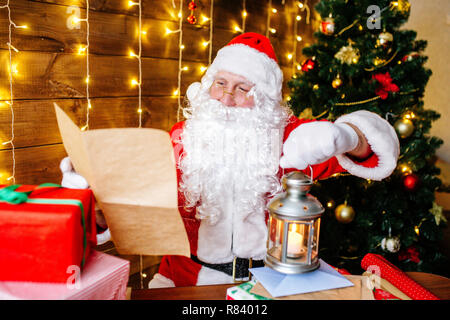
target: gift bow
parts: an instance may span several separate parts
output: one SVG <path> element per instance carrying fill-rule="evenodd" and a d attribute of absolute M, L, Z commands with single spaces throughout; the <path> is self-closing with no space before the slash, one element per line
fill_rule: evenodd
<path fill-rule="evenodd" d="M 87 240 L 84 208 L 82 203 L 80 200 L 70 199 L 60 199 L 38 198 L 32 198 L 32 199 L 28 197 L 33 191 L 44 188 L 48 187 L 52 187 L 61 188 L 61 185 L 50 183 L 45 183 L 38 186 L 31 191 L 23 192 L 14 191 L 22 185 L 11 185 L 0 189 L 0 202 L 6 202 L 10 204 L 18 205 L 23 203 L 46 204 L 74 205 L 80 207 L 83 232 L 83 252 L 81 264 L 81 268 L 85 265 L 86 257 L 85 258 L 87 244 Z"/>

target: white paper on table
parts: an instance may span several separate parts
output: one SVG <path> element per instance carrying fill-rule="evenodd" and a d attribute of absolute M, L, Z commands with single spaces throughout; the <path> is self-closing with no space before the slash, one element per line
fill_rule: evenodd
<path fill-rule="evenodd" d="M 164 255 L 168 254 L 190 256 L 189 244 L 184 225 L 178 210 L 178 199 L 176 170 L 173 149 L 169 134 L 162 130 L 147 128 L 118 128 L 81 131 L 58 105 L 54 103 L 59 128 L 65 148 L 76 171 L 86 179 L 94 193 L 99 206 L 103 212 L 117 250 L 121 254 Z"/>
<path fill-rule="evenodd" d="M 273 297 L 277 297 L 333 289 L 354 286 L 354 284 L 330 266 L 320 259 L 320 266 L 317 270 L 305 273 L 297 274 L 284 274 L 267 267 L 253 268 L 249 269 L 254 276 Z"/>

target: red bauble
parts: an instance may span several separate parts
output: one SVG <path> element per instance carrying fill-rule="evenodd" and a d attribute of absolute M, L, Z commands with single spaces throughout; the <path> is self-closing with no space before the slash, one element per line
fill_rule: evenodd
<path fill-rule="evenodd" d="M 195 24 L 197 21 L 197 19 L 194 15 L 190 14 L 192 15 L 188 16 L 187 21 L 191 24 Z"/>
<path fill-rule="evenodd" d="M 420 182 L 420 181 L 419 177 L 415 174 L 408 174 L 410 175 L 406 175 L 403 179 L 403 183 L 406 189 L 410 191 L 414 191 L 418 186 Z"/>
<path fill-rule="evenodd" d="M 188 6 L 189 10 L 193 11 L 194 10 L 198 7 L 197 6 L 194 1 L 191 1 Z"/>
<path fill-rule="evenodd" d="M 301 67 L 302 71 L 306 72 L 314 69 L 316 63 L 312 59 L 308 59 L 303 62 Z"/>

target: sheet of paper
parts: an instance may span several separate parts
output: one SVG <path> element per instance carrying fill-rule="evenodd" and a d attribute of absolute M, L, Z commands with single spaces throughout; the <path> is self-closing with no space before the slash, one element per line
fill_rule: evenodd
<path fill-rule="evenodd" d="M 64 146 L 77 172 L 86 178 L 95 195 L 98 203 L 104 214 L 117 250 L 121 254 L 161 255 L 168 254 L 190 256 L 189 243 L 182 219 L 178 211 L 176 170 L 172 146 L 168 133 L 162 130 L 146 128 L 122 128 L 89 130 L 84 132 L 78 128 L 59 106 L 55 103 L 55 111 Z"/>
<path fill-rule="evenodd" d="M 260 282 L 257 282 L 250 292 L 254 294 L 257 294 L 268 298 L 280 300 L 374 300 L 373 294 L 367 285 L 367 277 L 352 275 L 345 275 L 346 278 L 353 283 L 354 286 L 313 292 L 286 296 L 276 298 L 272 297 L 268 291 L 262 286 Z"/>
<path fill-rule="evenodd" d="M 267 267 L 255 268 L 249 269 L 254 276 L 273 297 L 278 297 L 311 292 L 346 287 L 355 285 L 322 260 L 320 260 L 320 266 L 317 270 L 300 274 L 284 274 Z"/>

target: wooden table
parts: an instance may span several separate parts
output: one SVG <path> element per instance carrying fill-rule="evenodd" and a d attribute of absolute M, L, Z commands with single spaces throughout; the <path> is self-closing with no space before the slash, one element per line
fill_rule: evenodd
<path fill-rule="evenodd" d="M 166 288 L 150 289 L 134 289 L 131 293 L 131 300 L 225 300 L 227 288 L 234 286 L 236 284 L 226 284 L 222 285 L 215 285 L 186 287 Z M 419 272 L 406 272 L 407 275 L 418 283 L 441 299 L 450 300 L 450 279 L 437 275 Z"/>

